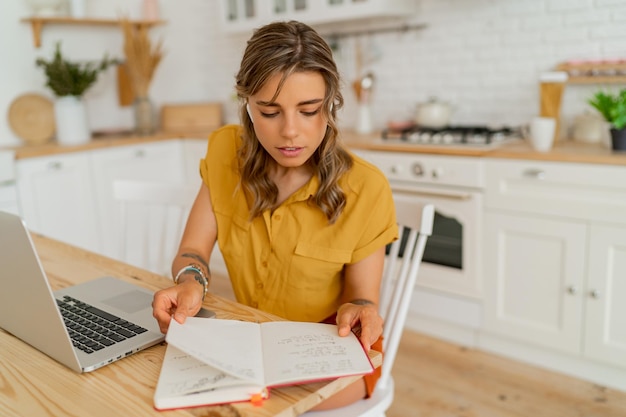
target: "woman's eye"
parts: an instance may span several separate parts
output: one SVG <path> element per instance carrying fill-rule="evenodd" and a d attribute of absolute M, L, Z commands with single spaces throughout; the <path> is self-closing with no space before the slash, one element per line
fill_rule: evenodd
<path fill-rule="evenodd" d="M 309 117 L 317 115 L 319 113 L 320 109 L 319 108 L 313 111 L 308 112 L 306 111 L 302 111 L 302 114 Z"/>
<path fill-rule="evenodd" d="M 277 116 L 279 114 L 277 113 L 267 113 L 261 112 L 262 117 L 268 118 L 272 118 Z"/>

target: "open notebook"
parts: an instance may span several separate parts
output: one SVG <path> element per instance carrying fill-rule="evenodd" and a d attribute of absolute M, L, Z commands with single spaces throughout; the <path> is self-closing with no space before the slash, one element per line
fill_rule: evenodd
<path fill-rule="evenodd" d="M 168 345 L 154 397 L 154 404 L 157 409 L 172 409 L 212 404 L 260 400 L 267 398 L 272 387 L 305 383 L 345 376 L 373 373 L 372 363 L 357 337 L 352 333 L 345 337 L 339 337 L 336 325 L 327 324 L 283 321 L 256 323 L 230 320 L 190 318 L 182 325 L 172 320 L 166 338 Z"/>

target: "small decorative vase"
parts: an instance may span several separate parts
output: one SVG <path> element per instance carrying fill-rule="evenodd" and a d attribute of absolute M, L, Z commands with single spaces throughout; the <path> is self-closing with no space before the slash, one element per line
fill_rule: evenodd
<path fill-rule="evenodd" d="M 613 127 L 610 131 L 611 133 L 612 151 L 626 151 L 626 128 L 622 129 L 615 129 Z"/>
<path fill-rule="evenodd" d="M 77 145 L 89 142 L 91 138 L 91 133 L 88 124 L 85 102 L 81 97 L 73 96 L 64 96 L 57 98 L 54 104 L 54 108 L 56 127 L 56 134 L 57 142 L 62 145 Z"/>
<path fill-rule="evenodd" d="M 70 8 L 71 16 L 74 18 L 84 18 L 86 14 L 86 0 L 71 0 L 70 3 Z"/>
<path fill-rule="evenodd" d="M 143 0 L 142 6 L 143 14 L 143 19 L 150 21 L 155 21 L 159 20 L 159 9 L 158 0 Z"/>
<path fill-rule="evenodd" d="M 146 96 L 142 97 L 137 97 L 133 103 L 135 120 L 135 130 L 138 135 L 148 135 L 153 134 L 156 130 L 156 115 L 154 106 L 150 99 Z"/>

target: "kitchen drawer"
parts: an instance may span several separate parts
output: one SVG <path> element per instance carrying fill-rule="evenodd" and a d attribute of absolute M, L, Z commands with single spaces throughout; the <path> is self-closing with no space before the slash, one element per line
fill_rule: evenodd
<path fill-rule="evenodd" d="M 486 189 L 484 202 L 487 209 L 500 209 L 589 220 L 600 220 L 606 222 L 626 223 L 626 171 L 623 167 L 568 163 L 498 160 L 487 160 L 485 164 Z"/>

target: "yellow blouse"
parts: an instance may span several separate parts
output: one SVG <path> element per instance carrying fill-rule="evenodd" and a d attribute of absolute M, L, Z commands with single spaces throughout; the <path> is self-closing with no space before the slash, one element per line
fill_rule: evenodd
<path fill-rule="evenodd" d="M 321 321 L 337 311 L 342 288 L 344 266 L 362 260 L 383 246 L 397 239 L 398 233 L 391 190 L 385 177 L 376 167 L 355 156 L 353 168 L 340 180 L 340 185 L 347 198 L 347 204 L 336 222 L 331 226 L 321 210 L 308 202 L 320 185 L 315 176 L 271 213 L 267 211 L 261 216 L 249 221 L 249 206 L 240 187 L 236 151 L 241 142 L 238 125 L 228 125 L 210 135 L 206 157 L 200 162 L 200 172 L 204 182 L 210 189 L 211 199 L 217 222 L 219 247 L 224 258 L 237 300 L 241 303 L 296 321 Z"/>

